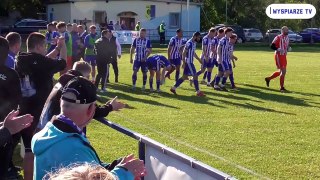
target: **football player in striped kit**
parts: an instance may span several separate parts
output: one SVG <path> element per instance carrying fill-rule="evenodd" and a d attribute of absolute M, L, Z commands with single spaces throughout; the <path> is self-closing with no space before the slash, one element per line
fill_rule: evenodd
<path fill-rule="evenodd" d="M 149 70 L 150 72 L 149 82 L 150 86 L 150 91 L 152 92 L 154 91 L 153 86 L 153 78 L 156 73 L 156 80 L 157 92 L 161 92 L 160 89 L 161 81 L 163 81 L 165 77 L 163 76 L 165 75 L 164 72 L 166 71 L 170 71 L 173 65 L 171 65 L 167 58 L 165 56 L 157 54 L 154 55 L 148 58 L 146 62 Z M 161 68 L 163 68 L 162 74 L 161 72 Z"/>
<path fill-rule="evenodd" d="M 217 60 L 219 68 L 219 70 L 218 74 L 215 79 L 214 83 L 215 84 L 211 83 L 212 84 L 215 90 L 219 90 L 228 91 L 225 87 L 226 81 L 229 76 L 231 73 L 231 68 L 233 67 L 230 67 L 231 62 L 230 55 L 230 45 L 229 38 L 232 36 L 233 30 L 232 28 L 226 28 L 225 31 L 225 37 L 222 38 L 219 42 L 219 44 L 217 48 Z M 222 77 L 222 82 L 220 86 L 219 87 L 220 80 Z"/>
<path fill-rule="evenodd" d="M 271 49 L 275 50 L 275 62 L 278 70 L 274 72 L 271 76 L 265 78 L 266 83 L 267 87 L 269 87 L 270 81 L 275 78 L 279 76 L 280 76 L 280 90 L 281 92 L 285 92 L 287 91 L 284 86 L 285 76 L 286 74 L 287 60 L 286 56 L 288 51 L 291 51 L 291 47 L 289 47 L 289 42 L 288 33 L 289 31 L 287 26 L 283 26 L 281 29 L 281 34 L 275 37 L 271 45 Z"/>
<path fill-rule="evenodd" d="M 142 28 L 139 33 L 139 37 L 135 39 L 134 40 L 131 47 L 130 52 L 130 63 L 133 64 L 133 70 L 132 81 L 133 85 L 132 89 L 135 90 L 137 77 L 137 72 L 139 71 L 140 67 L 143 75 L 143 82 L 142 91 L 144 91 L 147 80 L 147 76 L 148 68 L 146 62 L 147 59 L 150 54 L 151 54 L 152 48 L 150 40 L 146 39 L 146 29 Z M 135 51 L 135 59 L 134 62 L 132 56 Z"/>
<path fill-rule="evenodd" d="M 175 80 L 177 81 L 178 80 L 180 75 L 181 61 L 181 53 L 186 42 L 182 37 L 183 37 L 183 33 L 182 29 L 177 29 L 176 32 L 176 36 L 172 37 L 170 40 L 168 47 L 168 58 L 170 61 L 176 68 Z M 173 70 L 167 72 L 166 77 L 170 77 L 170 75 L 174 69 L 171 69 Z"/>
<path fill-rule="evenodd" d="M 210 86 L 212 72 L 212 70 L 214 66 L 216 61 L 213 56 L 215 50 L 214 49 L 215 45 L 212 43 L 216 42 L 214 40 L 214 38 L 216 34 L 216 30 L 213 28 L 211 28 L 206 36 L 203 37 L 202 42 L 202 53 L 201 57 L 202 63 L 201 70 L 197 72 L 197 76 L 198 76 L 207 70 L 207 77 L 208 81 L 207 85 Z M 193 80 L 191 80 L 190 83 L 191 86 L 193 81 Z"/>
<path fill-rule="evenodd" d="M 188 76 L 192 76 L 193 78 L 194 85 L 196 92 L 197 96 L 199 96 L 201 97 L 206 95 L 204 93 L 200 91 L 199 86 L 198 78 L 195 66 L 194 65 L 194 58 L 196 58 L 200 63 L 201 64 L 202 63 L 200 58 L 198 56 L 195 51 L 196 49 L 196 43 L 200 41 L 201 34 L 199 33 L 201 32 L 195 32 L 190 40 L 188 40 L 183 51 L 182 55 L 182 59 L 184 62 L 184 73 L 182 77 L 177 80 L 175 84 L 170 90 L 172 93 L 176 94 L 176 88 L 178 88 L 184 81 L 188 79 Z"/>

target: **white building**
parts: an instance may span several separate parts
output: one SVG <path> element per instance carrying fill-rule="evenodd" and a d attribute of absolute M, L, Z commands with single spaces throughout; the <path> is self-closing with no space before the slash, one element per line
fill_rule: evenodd
<path fill-rule="evenodd" d="M 163 20 L 165 22 L 168 36 L 174 35 L 176 29 L 181 27 L 185 31 L 190 31 L 189 36 L 192 32 L 200 30 L 200 10 L 202 3 L 198 0 L 190 0 L 189 9 L 187 7 L 187 0 L 49 0 L 47 3 L 47 13 L 48 21 L 59 20 L 72 23 L 74 22 L 78 23 L 89 22 L 86 24 L 99 24 L 112 21 L 114 23 L 118 21 L 125 23 L 125 26 L 132 31 L 137 21 L 140 21 L 143 28 L 150 29 L 154 29 L 154 34 L 157 34 L 156 29 Z"/>

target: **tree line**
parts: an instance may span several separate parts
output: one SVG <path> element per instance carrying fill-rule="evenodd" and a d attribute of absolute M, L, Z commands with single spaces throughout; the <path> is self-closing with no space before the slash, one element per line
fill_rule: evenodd
<path fill-rule="evenodd" d="M 320 10 L 320 0 L 207 0 L 203 0 L 203 4 L 201 10 L 201 30 L 206 30 L 216 24 L 237 24 L 247 28 L 257 28 L 264 32 L 268 29 L 273 28 L 279 28 L 284 25 L 287 25 L 291 30 L 298 31 L 308 27 L 320 27 L 320 12 L 317 13 L 314 18 L 307 20 L 274 20 L 269 18 L 265 13 L 266 7 L 273 3 L 307 3 L 315 6 L 316 10 Z M 45 4 L 49 0 L 0 0 L 0 16 L 7 16 L 12 11 L 16 10 L 20 12 L 23 17 L 34 18 L 38 18 L 40 13 L 46 13 Z M 227 23 L 226 20 L 226 1 L 227 1 Z M 54 2 L 58 0 L 50 0 Z"/>
<path fill-rule="evenodd" d="M 271 19 L 266 15 L 265 11 L 267 7 L 271 4 L 276 3 L 303 3 L 312 4 L 318 12 L 320 9 L 320 1 L 318 0 L 204 0 L 204 2 L 201 11 L 201 29 L 205 30 L 216 24 L 236 24 L 240 25 L 245 28 L 257 28 L 264 32 L 271 28 L 279 28 L 284 25 L 286 25 L 294 31 L 300 31 L 305 28 L 310 27 L 320 27 L 320 11 L 311 19 L 305 20 L 277 20 Z M 226 20 L 226 1 L 227 1 L 227 23 Z"/>

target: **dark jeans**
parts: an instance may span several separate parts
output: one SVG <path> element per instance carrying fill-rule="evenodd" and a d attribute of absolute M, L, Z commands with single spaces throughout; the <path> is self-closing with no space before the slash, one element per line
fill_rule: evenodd
<path fill-rule="evenodd" d="M 116 59 L 115 61 L 114 61 L 111 63 L 114 71 L 115 77 L 117 79 L 119 74 L 118 65 L 118 63 Z M 109 81 L 109 76 L 110 72 L 108 72 L 107 76 L 108 74 L 107 78 Z"/>
<path fill-rule="evenodd" d="M 104 87 L 107 74 L 108 63 L 107 63 L 106 59 L 97 59 L 97 69 L 98 73 L 96 77 L 95 84 L 95 85 L 98 90 L 98 86 L 100 82 L 101 79 L 101 89 L 105 88 Z"/>
<path fill-rule="evenodd" d="M 8 171 L 8 168 L 13 167 L 14 167 L 14 165 L 12 161 L 12 158 L 14 151 L 15 148 L 19 142 L 20 138 L 21 137 L 19 133 L 14 135 L 13 135 L 11 140 L 4 146 L 0 147 L 0 180 L 5 179 L 6 176 Z"/>
<path fill-rule="evenodd" d="M 165 32 L 161 32 L 163 33 L 160 33 L 160 44 L 165 44 Z"/>

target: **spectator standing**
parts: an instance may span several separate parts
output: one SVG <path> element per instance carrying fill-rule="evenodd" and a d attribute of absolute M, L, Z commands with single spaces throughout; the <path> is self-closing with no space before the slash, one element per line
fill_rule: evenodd
<path fill-rule="evenodd" d="M 67 31 L 65 31 L 65 33 L 61 36 L 65 37 L 65 41 L 67 50 L 67 65 L 65 71 L 64 69 L 64 73 L 72 68 L 73 62 L 73 58 L 72 60 L 73 54 L 73 49 L 72 51 L 73 46 L 73 42 L 71 34 L 72 30 L 72 24 L 68 23 L 66 27 L 67 27 Z M 60 75 L 62 75 L 61 72 Z"/>
<path fill-rule="evenodd" d="M 121 59 L 121 46 L 117 38 L 113 36 L 113 34 L 111 33 L 109 34 L 108 35 L 109 40 L 110 38 L 111 44 L 110 49 L 114 55 L 115 50 L 117 54 L 118 55 L 114 58 L 112 58 L 111 64 L 114 72 L 115 78 L 115 83 L 118 83 L 119 72 L 118 63 L 118 59 Z M 110 64 L 108 65 L 107 74 L 107 78 L 106 80 L 108 84 L 109 82 L 110 68 Z M 115 39 L 116 49 L 114 47 L 114 41 L 112 40 L 113 38 Z"/>
<path fill-rule="evenodd" d="M 106 77 L 108 73 L 109 69 L 108 63 L 109 64 L 113 64 L 113 66 L 115 73 L 115 81 L 118 81 L 118 75 L 117 56 L 120 58 L 121 56 L 121 46 L 120 48 L 120 52 L 118 51 L 120 45 L 116 38 L 113 36 L 111 31 L 109 30 L 104 30 L 101 37 L 95 43 L 95 50 L 97 55 L 97 59 L 98 75 L 97 74 L 95 85 L 97 89 L 101 79 L 101 92 L 105 92 L 106 91 L 105 86 Z"/>
<path fill-rule="evenodd" d="M 140 31 L 141 27 L 140 21 L 139 20 L 135 26 L 135 31 Z"/>
<path fill-rule="evenodd" d="M 68 83 L 64 88 L 62 94 L 60 106 L 61 107 L 61 111 L 59 115 L 53 117 L 51 121 L 47 123 L 46 127 L 35 135 L 32 140 L 32 150 L 35 155 L 34 165 L 35 169 L 34 174 L 34 179 L 38 180 L 43 178 L 47 172 L 58 170 L 58 168 L 63 167 L 76 163 L 84 163 L 88 162 L 103 166 L 96 152 L 89 142 L 82 130 L 85 126 L 89 124 L 94 115 L 96 106 L 96 88 L 91 82 L 86 79 L 81 77 L 77 77 L 68 82 Z M 129 156 L 123 160 L 127 162 L 134 160 L 138 162 L 134 166 L 133 172 L 139 172 L 134 174 L 129 171 L 127 171 L 121 166 L 116 166 L 111 172 L 119 179 L 131 179 L 138 178 L 145 175 L 145 169 L 143 165 L 143 161 L 141 161 Z"/>
<path fill-rule="evenodd" d="M 6 39 L 8 40 L 9 46 L 9 50 L 8 57 L 6 63 L 7 66 L 13 69 L 14 69 L 15 63 L 15 57 L 20 50 L 21 48 L 21 37 L 18 33 L 14 32 L 9 32 L 11 33 L 7 34 Z M 13 136 L 11 143 L 12 144 L 7 146 L 12 148 L 7 157 L 9 158 L 8 178 L 13 178 L 18 177 L 18 173 L 17 170 L 18 170 L 14 165 L 12 160 L 12 156 L 14 149 L 19 142 L 20 138 L 20 134 L 19 136 L 18 134 Z M 9 102 L 13 103 L 13 106 L 10 111 L 8 108 L 7 114 L 8 113 L 13 109 L 16 109 L 17 105 L 17 101 L 13 100 L 14 99 L 9 99 Z M 20 90 L 20 86 L 18 87 L 14 82 L 13 84 L 14 86 L 10 88 L 18 88 L 18 90 Z M 12 98 L 16 98 L 20 100 L 21 98 L 21 92 L 20 95 L 16 97 L 10 97 Z M 13 93 L 17 95 L 17 91 L 13 89 Z M 8 89 L 8 91 L 12 91 L 11 89 Z M 14 94 L 11 95 L 15 96 Z"/>
<path fill-rule="evenodd" d="M 47 53 L 51 52 L 55 47 L 56 43 L 54 40 L 53 36 L 55 28 L 53 24 L 52 23 L 48 23 L 50 24 L 47 24 L 46 40 L 47 48 Z"/>
<path fill-rule="evenodd" d="M 121 25 L 121 30 L 128 30 L 128 28 L 127 28 L 124 20 L 122 20 Z"/>
<path fill-rule="evenodd" d="M 121 27 L 119 22 L 118 20 L 114 26 L 114 30 L 116 31 L 120 31 L 121 29 Z"/>
<path fill-rule="evenodd" d="M 114 26 L 113 21 L 110 21 L 108 25 L 108 26 L 107 30 L 108 28 L 111 32 L 112 31 L 114 30 Z"/>
<path fill-rule="evenodd" d="M 73 23 L 72 26 L 71 36 L 72 38 L 72 65 L 76 62 L 80 60 L 79 55 L 80 55 L 80 51 L 79 47 L 80 43 L 80 38 L 78 32 L 77 24 L 75 23 Z"/>
<path fill-rule="evenodd" d="M 38 125 L 38 129 L 43 129 L 47 123 L 47 122 L 51 120 L 53 116 L 59 114 L 60 112 L 60 100 L 63 88 L 69 81 L 76 77 L 82 76 L 88 79 L 90 75 L 91 71 L 91 67 L 87 62 L 83 61 L 80 61 L 75 63 L 72 70 L 70 70 L 59 78 L 57 83 L 56 84 L 53 88 L 48 98 L 47 99 L 41 114 L 40 121 Z M 111 100 L 113 101 L 108 102 L 104 105 L 100 106 L 97 106 L 95 113 L 94 118 L 99 118 L 107 116 L 111 111 L 116 111 L 120 109 L 124 108 L 125 104 L 122 103 L 115 100 Z"/>
<path fill-rule="evenodd" d="M 10 47 L 10 43 L 4 38 L 0 36 L 0 122 L 2 122 L 11 111 L 17 109 L 21 99 L 20 83 L 18 74 L 14 69 L 10 68 L 5 65 L 8 55 Z M 0 146 L 0 179 L 5 178 L 12 158 L 13 148 L 15 143 L 11 141 L 11 142 L 6 144 L 6 146 Z M 17 34 L 8 34 L 9 39 L 11 39 L 11 44 L 13 38 Z"/>
<path fill-rule="evenodd" d="M 98 36 L 96 32 L 96 26 L 92 25 L 89 29 L 90 29 L 90 34 L 88 34 L 85 38 L 84 42 L 85 48 L 85 58 L 84 60 L 89 63 L 92 67 L 92 74 L 91 72 L 92 78 L 92 82 L 95 82 L 95 74 L 96 60 L 96 56 L 94 52 L 94 46 L 95 42 L 98 38 Z"/>
<path fill-rule="evenodd" d="M 39 33 L 35 32 L 29 35 L 27 39 L 27 52 L 20 52 L 17 56 L 15 69 L 16 69 L 19 75 L 21 84 L 22 100 L 20 107 L 21 114 L 31 114 L 34 118 L 34 120 L 30 126 L 22 131 L 21 133 L 25 148 L 25 155 L 23 164 L 24 170 L 24 176 L 25 180 L 31 180 L 33 177 L 33 155 L 31 151 L 31 140 L 33 136 L 40 117 L 41 112 L 47 98 L 53 86 L 52 76 L 56 73 L 65 69 L 66 65 L 66 61 L 65 60 L 67 55 L 65 41 L 62 37 L 58 39 L 57 45 L 53 51 L 46 55 L 46 45 L 45 36 Z M 60 59 L 58 60 L 55 58 L 60 54 Z"/>
<path fill-rule="evenodd" d="M 80 39 L 79 48 L 79 59 L 83 58 L 81 59 L 84 60 L 85 50 L 84 42 L 86 35 L 88 35 L 87 31 L 85 30 L 83 25 L 78 25 L 78 34 Z"/>
<path fill-rule="evenodd" d="M 11 33 L 7 34 L 6 38 L 9 44 L 9 51 L 7 59 L 5 64 L 6 64 L 7 67 L 14 69 L 15 63 L 15 57 L 20 50 L 21 48 L 21 38 L 20 34 L 19 34 L 15 32 L 9 32 Z"/>
<path fill-rule="evenodd" d="M 160 40 L 160 45 L 164 45 L 165 43 L 165 24 L 163 20 L 162 22 L 159 26 L 159 30 Z"/>

